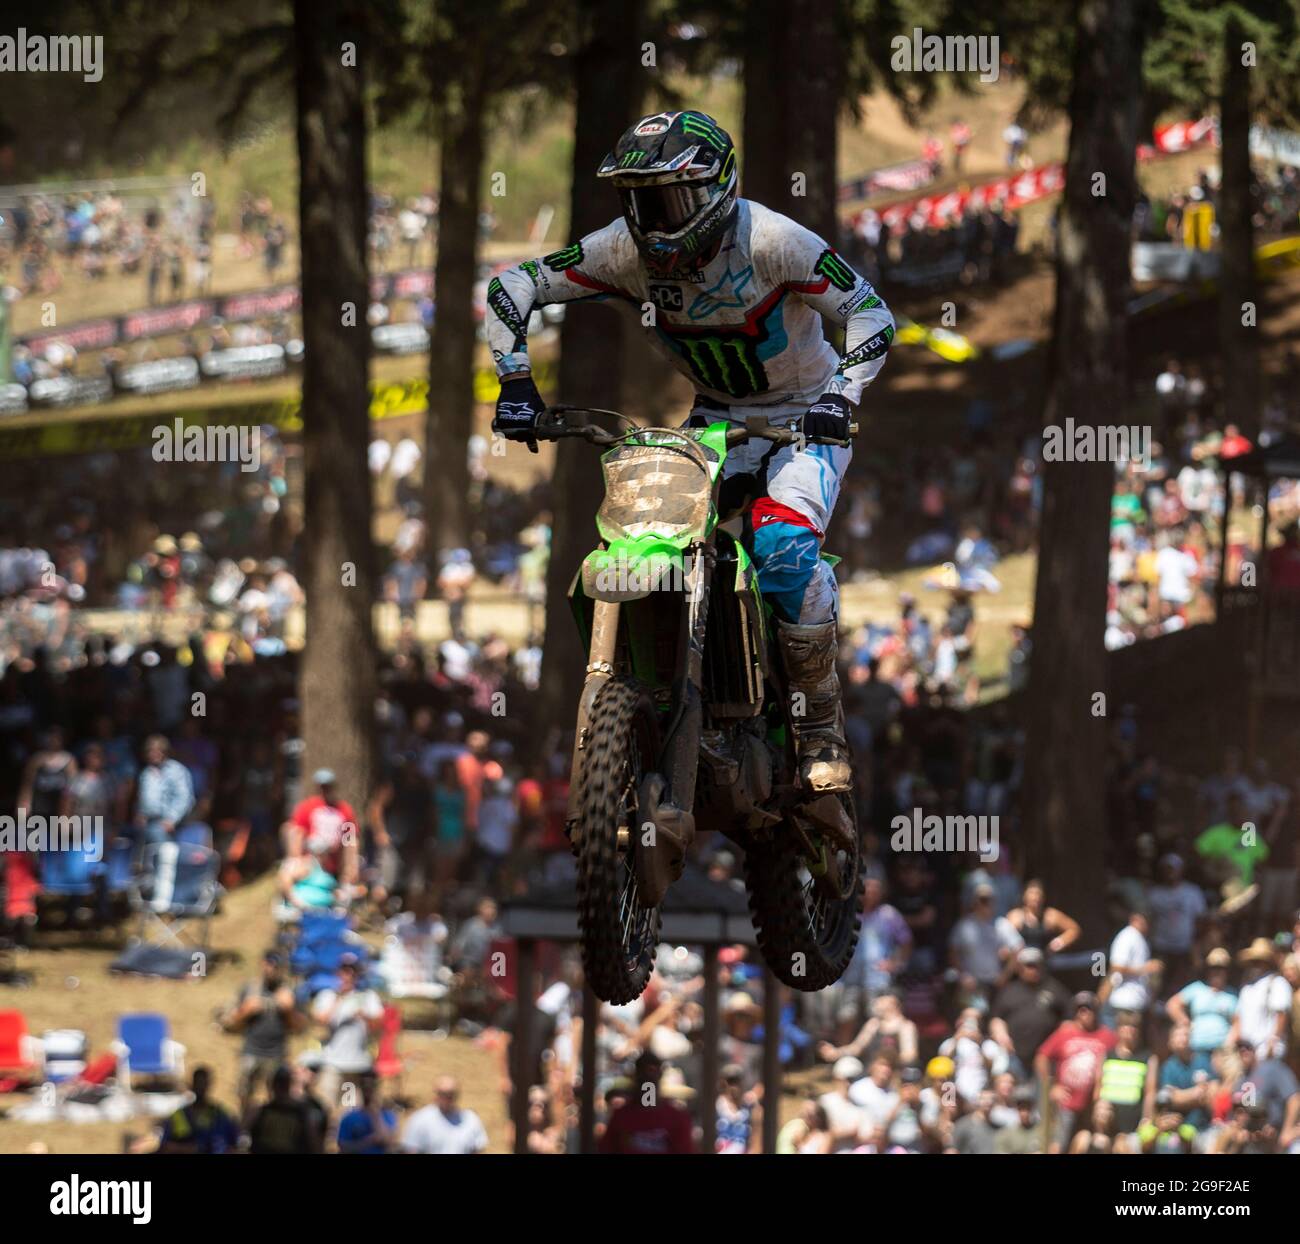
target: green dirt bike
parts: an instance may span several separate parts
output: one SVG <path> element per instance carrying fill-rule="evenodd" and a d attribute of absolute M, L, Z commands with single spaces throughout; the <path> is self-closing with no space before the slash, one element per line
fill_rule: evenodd
<path fill-rule="evenodd" d="M 567 824 L 578 867 L 579 916 L 586 978 L 599 998 L 617 1004 L 641 994 L 654 964 L 664 894 L 681 874 L 695 831 L 718 830 L 742 847 L 750 909 L 761 951 L 777 978 L 796 989 L 815 992 L 839 979 L 854 954 L 861 910 L 861 844 L 853 798 L 844 794 L 811 795 L 798 785 L 793 734 L 778 647 L 750 557 L 739 539 L 739 516 L 752 497 L 721 483 L 728 448 L 757 437 L 777 446 L 806 443 L 803 434 L 752 415 L 743 428 L 721 420 L 702 428 L 639 428 L 620 434 L 564 421 L 569 413 L 620 415 L 591 408 L 558 406 L 535 431 L 539 440 L 579 437 L 606 449 L 602 456 L 605 493 L 596 518 L 602 545 L 585 558 L 568 591 L 589 657 L 578 709 Z"/>

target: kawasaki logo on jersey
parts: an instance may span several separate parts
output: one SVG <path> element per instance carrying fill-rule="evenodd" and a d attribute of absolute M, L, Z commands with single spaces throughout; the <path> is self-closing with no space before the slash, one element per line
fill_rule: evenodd
<path fill-rule="evenodd" d="M 581 263 L 583 256 L 583 252 L 581 242 L 577 242 L 543 257 L 543 263 L 554 272 L 562 272 Z"/>
<path fill-rule="evenodd" d="M 853 288 L 857 281 L 857 277 L 832 248 L 827 248 L 820 256 L 814 268 L 814 272 L 827 278 L 835 288 L 846 292 Z"/>

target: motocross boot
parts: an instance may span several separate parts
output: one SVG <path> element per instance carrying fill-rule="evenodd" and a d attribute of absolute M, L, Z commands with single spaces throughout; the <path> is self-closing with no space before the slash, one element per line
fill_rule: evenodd
<path fill-rule="evenodd" d="M 808 790 L 820 794 L 849 792 L 852 787 L 853 776 L 849 750 L 845 736 L 836 663 L 837 649 L 837 623 L 833 621 L 816 625 L 794 624 L 778 621 L 778 630 L 790 696 L 793 703 L 791 715 L 801 784 Z"/>

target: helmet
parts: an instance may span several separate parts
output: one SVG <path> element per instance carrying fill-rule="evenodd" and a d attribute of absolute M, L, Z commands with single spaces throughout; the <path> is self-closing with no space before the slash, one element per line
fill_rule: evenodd
<path fill-rule="evenodd" d="M 736 210 L 738 177 L 735 147 L 729 135 L 710 117 L 700 112 L 664 112 L 643 118 L 624 133 L 598 170 L 598 177 L 611 179 L 621 198 L 625 220 L 636 244 L 652 268 L 665 273 L 703 253 L 729 224 Z"/>

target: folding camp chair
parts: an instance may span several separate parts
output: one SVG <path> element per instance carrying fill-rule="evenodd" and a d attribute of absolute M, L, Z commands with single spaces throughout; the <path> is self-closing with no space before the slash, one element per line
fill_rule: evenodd
<path fill-rule="evenodd" d="M 112 841 L 106 849 L 102 867 L 103 885 L 109 896 L 129 895 L 134 877 L 133 862 L 135 847 L 131 839 L 127 837 L 118 837 Z"/>
<path fill-rule="evenodd" d="M 402 1014 L 397 1006 L 389 1004 L 384 1006 L 379 1035 L 375 1066 L 376 1075 L 382 1080 L 391 1080 L 395 1082 L 397 1096 L 401 1095 L 401 1079 L 404 1068 L 404 1063 L 397 1048 L 402 1026 Z"/>
<path fill-rule="evenodd" d="M 30 1034 L 25 1016 L 19 1010 L 0 1011 L 0 1073 L 20 1073 L 29 1079 L 39 1078 L 43 1070 L 43 1049 L 39 1040 Z"/>
<path fill-rule="evenodd" d="M 151 945 L 170 945 L 182 950 L 208 950 L 210 926 L 220 892 L 219 880 L 220 858 L 216 852 L 203 846 L 170 841 L 146 847 L 141 874 L 133 879 L 131 902 L 139 917 L 137 942 L 144 943 L 147 929 L 157 934 Z M 200 924 L 200 932 L 194 944 L 185 943 L 185 930 L 194 921 Z"/>
<path fill-rule="evenodd" d="M 213 837 L 211 828 L 206 823 L 194 822 L 177 827 L 174 839 L 179 843 L 197 845 L 212 848 L 213 844 Z"/>
<path fill-rule="evenodd" d="M 95 855 L 81 849 L 45 851 L 41 857 L 41 882 L 43 894 L 47 897 L 87 897 L 95 892 L 95 876 L 99 862 Z"/>
<path fill-rule="evenodd" d="M 165 1016 L 155 1013 L 139 1013 L 120 1016 L 118 1022 L 118 1036 L 112 1045 L 116 1055 L 119 1084 L 131 1092 L 133 1076 L 167 1077 L 179 1084 L 184 1074 L 185 1047 L 171 1038 L 169 1022 Z"/>

